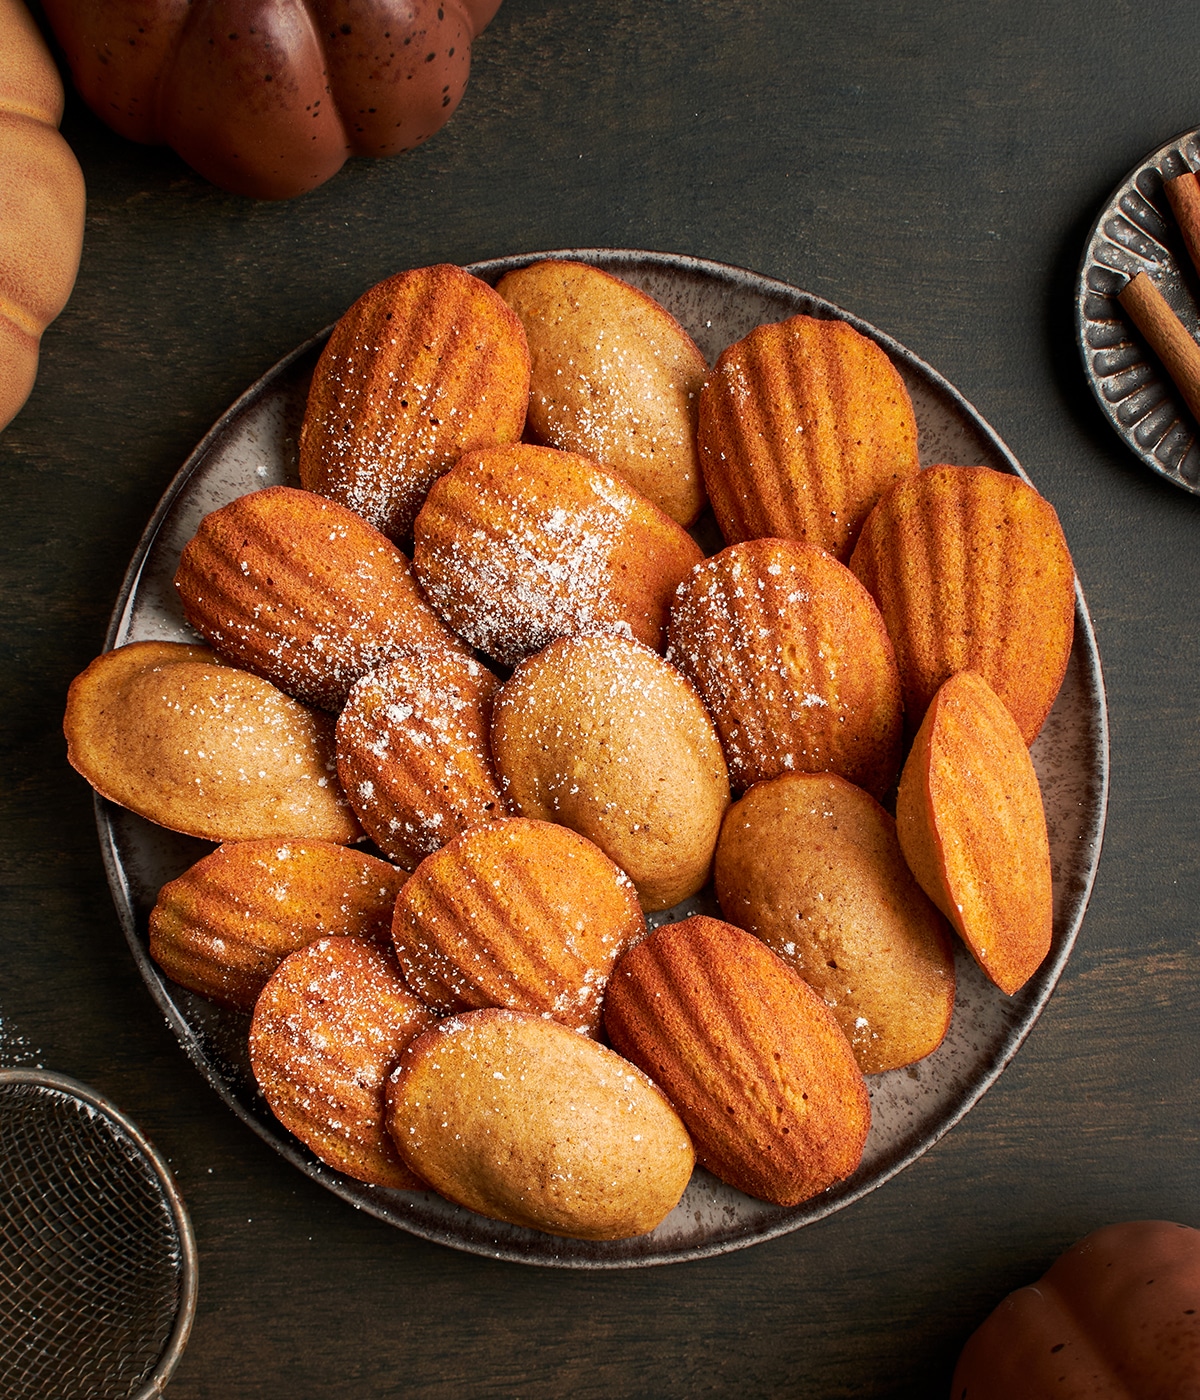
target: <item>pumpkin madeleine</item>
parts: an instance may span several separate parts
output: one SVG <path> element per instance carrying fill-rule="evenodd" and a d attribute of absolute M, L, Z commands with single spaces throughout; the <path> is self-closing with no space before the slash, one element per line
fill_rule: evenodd
<path fill-rule="evenodd" d="M 754 786 L 730 810 L 723 825 L 715 862 L 716 893 L 725 918 L 763 939 L 830 1007 L 866 1075 L 912 1063 L 934 1051 L 946 1035 L 954 1008 L 955 978 L 950 929 L 909 872 L 899 846 L 892 817 L 867 793 L 833 774 L 790 774 Z"/>
<path fill-rule="evenodd" d="M 69 761 L 102 796 L 164 827 L 212 841 L 235 841 L 278 836 L 352 842 L 362 835 L 337 781 L 332 717 L 301 705 L 258 676 L 219 664 L 209 650 L 177 643 L 136 642 L 101 655 L 71 683 L 64 722 Z"/>
<path fill-rule="evenodd" d="M 154 960 L 178 984 L 248 1012 L 271 974 L 287 954 L 328 935 L 360 937 L 390 951 L 392 911 L 404 875 L 385 861 L 348 847 L 317 841 L 285 841 L 275 838 L 226 844 L 162 887 L 149 919 L 149 949 Z"/>
<path fill-rule="evenodd" d="M 530 345 L 531 393 L 527 424 L 539 442 L 585 456 L 618 475 L 682 526 L 692 525 L 706 501 L 695 441 L 698 400 L 708 369 L 706 360 L 679 322 L 653 298 L 599 268 L 566 260 L 546 260 L 506 274 L 496 289 L 521 318 Z"/>
<path fill-rule="evenodd" d="M 758 539 L 730 547 L 699 565 L 678 591 L 670 617 L 668 657 L 691 679 L 713 718 L 736 790 L 790 771 L 835 772 L 880 798 L 891 788 L 899 768 L 902 725 L 899 681 L 888 634 L 871 597 L 846 568 L 816 546 L 790 540 Z"/>
<path fill-rule="evenodd" d="M 506 810 L 492 766 L 488 737 L 492 698 L 500 683 L 486 667 L 458 653 L 413 652 L 362 678 L 353 688 L 336 726 L 338 776 L 364 829 L 389 857 L 409 870 L 468 827 L 503 816 Z"/>
<path fill-rule="evenodd" d="M 337 712 L 357 678 L 410 649 L 467 652 L 427 605 L 411 575 L 408 560 L 391 542 L 352 511 L 311 492 L 284 487 L 272 487 L 243 496 L 206 516 L 193 539 L 184 547 L 175 580 L 188 621 L 223 656 L 304 701 Z"/>
<path fill-rule="evenodd" d="M 756 328 L 721 354 L 700 397 L 698 443 L 706 488 L 727 543 L 768 536 L 806 540 L 845 561 L 862 524 L 885 489 L 918 472 L 916 423 L 912 405 L 900 374 L 880 347 L 843 321 L 800 316 Z"/>
<path fill-rule="evenodd" d="M 524 425 L 529 393 L 529 357 L 524 331 L 516 315 L 489 285 L 453 265 L 436 265 L 399 274 L 370 288 L 338 321 L 315 370 L 300 438 L 301 484 L 350 508 L 392 539 L 407 538 L 430 485 L 467 449 L 518 440 Z"/>
<path fill-rule="evenodd" d="M 388 1124 L 402 1156 L 414 1171 L 447 1198 L 490 1217 L 555 1234 L 587 1239 L 620 1239 L 654 1230 L 679 1201 L 693 1169 L 694 1155 L 686 1129 L 662 1093 L 637 1068 L 612 1051 L 545 1018 L 506 1010 L 482 1009 L 445 1020 L 410 1044 L 388 1083 Z"/>
<path fill-rule="evenodd" d="M 894 645 L 910 732 L 916 729 L 937 688 L 950 676 L 967 668 L 980 673 L 1011 711 L 1027 744 L 1031 744 L 1042 726 L 1063 681 L 1072 646 L 1074 619 L 1074 569 L 1054 508 L 1021 478 L 985 467 L 932 466 L 884 495 L 864 526 L 849 565 L 877 602 Z"/>
<path fill-rule="evenodd" d="M 415 526 L 413 568 L 426 597 L 454 631 L 505 665 L 513 665 L 559 637 L 605 630 L 633 638 L 661 652 L 671 596 L 703 554 L 687 532 L 642 496 L 583 457 L 538 446 L 519 444 L 466 453 L 432 488 Z"/>
<path fill-rule="evenodd" d="M 669 909 L 707 884 L 714 848 L 730 795 L 726 765 L 713 724 L 697 694 L 681 672 L 643 645 L 611 634 L 562 639 L 522 663 L 500 691 L 493 716 L 492 744 L 505 795 L 523 815 L 566 825 L 590 838 L 631 877 L 646 911 Z"/>
<path fill-rule="evenodd" d="M 405 980 L 420 999 L 441 1012 L 503 1006 L 551 1017 L 584 1034 L 596 1034 L 606 984 L 615 958 L 646 930 L 634 887 L 626 875 L 587 839 L 564 827 L 520 817 L 475 827 L 424 860 L 402 888 L 396 903 L 393 931 L 395 948 Z"/>
<path fill-rule="evenodd" d="M 787 1207 L 801 1203 L 851 1174 L 859 1165 L 870 1122 L 869 1096 L 851 1048 L 828 1008 L 804 981 L 759 939 L 733 925 L 701 915 L 659 928 L 619 959 L 605 1003 L 605 1028 L 615 1049 L 639 1066 L 662 1088 L 691 1133 L 699 1162 L 723 1180 L 749 1194 Z"/>
<path fill-rule="evenodd" d="M 250 1063 L 257 1083 L 276 1117 L 326 1164 L 357 1179 L 389 1188 L 422 1189 L 422 1185 L 400 1160 L 385 1121 L 385 1079 L 413 1039 L 434 1024 L 436 1017 L 405 988 L 392 960 L 368 944 L 352 938 L 330 936 L 285 957 L 266 984 L 256 1003 L 249 1036 Z"/>
<path fill-rule="evenodd" d="M 904 768 L 897 797 L 897 833 L 905 858 L 921 886 L 956 928 L 988 977 L 1007 994 L 1015 993 L 1037 969 L 1050 949 L 1053 917 L 1050 855 L 1042 798 L 1028 750 L 1012 716 L 982 676 L 968 670 L 945 681 L 929 707 Z"/>

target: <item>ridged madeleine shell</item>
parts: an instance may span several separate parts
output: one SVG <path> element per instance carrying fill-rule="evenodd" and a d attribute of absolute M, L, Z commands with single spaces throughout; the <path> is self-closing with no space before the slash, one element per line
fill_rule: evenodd
<path fill-rule="evenodd" d="M 596 846 L 568 828 L 522 818 L 514 818 L 474 828 L 425 859 L 404 885 L 397 900 L 393 930 L 396 951 L 405 980 L 420 999 L 441 1012 L 500 1006 L 552 1017 L 575 1030 L 594 1035 L 600 1020 L 601 1004 L 611 967 L 624 948 L 646 931 L 633 883 Z"/>
<path fill-rule="evenodd" d="M 1010 710 L 1028 745 L 1037 736 L 1063 681 L 1073 642 L 1075 570 L 1054 508 L 1021 478 L 984 467 L 931 466 L 881 499 L 863 529 L 849 566 L 877 601 L 895 648 L 909 728 L 915 730 L 938 687 L 950 676 L 966 668 L 980 672 Z"/>
<path fill-rule="evenodd" d="M 149 920 L 149 950 L 156 963 L 177 983 L 238 1009 L 250 1011 L 268 978 L 286 955 L 325 936 L 353 936 L 390 950 L 392 912 L 404 876 L 391 865 L 366 853 L 325 842 L 281 840 L 277 838 L 226 844 L 162 887 Z"/>
<path fill-rule="evenodd" d="M 899 770 L 902 723 L 899 680 L 889 638 L 875 603 L 846 567 L 813 545 L 791 540 L 759 539 L 731 546 L 699 565 L 680 589 L 671 611 L 668 655 L 692 681 L 713 718 L 736 790 L 790 771 L 835 772 L 880 798 L 889 790 Z"/>
<path fill-rule="evenodd" d="M 679 322 L 653 298 L 600 268 L 567 260 L 547 260 L 505 274 L 496 289 L 519 315 L 526 330 L 531 359 L 531 387 L 528 426 L 538 442 L 585 456 L 622 478 L 682 526 L 693 524 L 706 500 L 695 440 L 699 394 L 708 371 L 707 361 Z"/>
<path fill-rule="evenodd" d="M 916 421 L 905 385 L 884 350 L 843 321 L 801 316 L 756 328 L 721 354 L 700 397 L 698 443 L 705 484 L 719 525 L 727 543 L 768 536 L 807 540 L 845 561 L 867 514 L 887 487 L 918 472 Z"/>
<path fill-rule="evenodd" d="M 415 526 L 413 568 L 428 600 L 456 633 L 505 665 L 513 665 L 560 637 L 592 630 L 616 632 L 661 651 L 671 596 L 703 554 L 685 530 L 631 488 L 578 455 L 526 444 L 468 452 L 431 490 Z"/>
<path fill-rule="evenodd" d="M 614 972 L 605 1007 L 605 1027 L 615 1049 L 643 1069 L 666 1094 L 691 1132 L 699 1162 L 725 1181 L 746 1193 L 787 1207 L 801 1203 L 851 1174 L 860 1162 L 870 1122 L 869 1096 L 849 1043 L 819 997 L 759 939 L 721 920 L 698 916 L 660 928 L 623 956 Z"/>
<path fill-rule="evenodd" d="M 101 795 L 164 827 L 215 842 L 278 836 L 352 842 L 362 835 L 337 781 L 332 717 L 304 706 L 258 676 L 219 664 L 208 649 L 176 643 L 142 641 L 104 653 L 71 683 L 64 722 L 69 761 Z"/>
<path fill-rule="evenodd" d="M 1023 739 L 1009 711 L 981 675 L 967 670 L 950 678 L 939 689 L 924 718 L 907 759 L 897 795 L 897 834 L 906 860 L 925 892 L 950 920 L 988 977 L 1008 995 L 1017 991 L 1039 967 L 1051 947 L 1053 923 L 1052 871 L 1044 809 L 1037 777 Z"/>
<path fill-rule="evenodd" d="M 729 810 L 718 842 L 714 874 L 717 897 L 725 918 L 761 938 L 822 997 L 850 1042 L 863 1074 L 878 1073 L 914 1062 L 937 1049 L 950 1025 L 955 997 L 955 973 L 949 926 L 914 879 L 903 857 L 892 817 L 867 793 L 833 774 L 790 774 L 755 786 Z"/>
<path fill-rule="evenodd" d="M 310 492 L 279 486 L 247 494 L 206 516 L 182 554 L 175 580 L 188 621 L 219 653 L 305 702 L 338 711 L 355 680 L 408 648 L 463 649 L 421 596 L 404 555 L 385 537 L 348 508 Z"/>
<path fill-rule="evenodd" d="M 337 764 L 341 784 L 364 829 L 388 856 L 409 870 L 468 827 L 505 815 L 505 805 L 491 761 L 489 738 L 492 699 L 500 681 L 476 660 L 445 651 L 410 653 L 361 678 L 352 690 L 336 726 Z"/>
<path fill-rule="evenodd" d="M 485 1009 L 450 1018 L 409 1046 L 388 1085 L 388 1122 L 398 1147 L 411 1167 L 447 1198 L 495 1219 L 574 1238 L 617 1239 L 643 1234 L 655 1228 L 679 1201 L 691 1175 L 695 1155 L 684 1125 L 659 1090 L 635 1067 L 610 1050 L 545 1019 L 506 1010 Z"/>
<path fill-rule="evenodd" d="M 529 354 L 520 320 L 490 286 L 456 266 L 442 264 L 401 273 L 370 288 L 338 321 L 315 370 L 300 439 L 301 485 L 346 505 L 393 539 L 406 538 L 429 487 L 468 448 L 518 440 L 524 425 L 529 393 Z"/>
<path fill-rule="evenodd" d="M 264 987 L 255 1008 L 249 1036 L 250 1064 L 259 1087 L 279 1121 L 328 1165 L 359 1180 L 397 1189 L 422 1189 L 422 1184 L 400 1160 L 386 1125 L 385 1081 L 407 1045 L 437 1019 L 408 992 L 391 960 L 367 944 L 352 938 L 331 937 L 320 940 L 286 957 Z"/>

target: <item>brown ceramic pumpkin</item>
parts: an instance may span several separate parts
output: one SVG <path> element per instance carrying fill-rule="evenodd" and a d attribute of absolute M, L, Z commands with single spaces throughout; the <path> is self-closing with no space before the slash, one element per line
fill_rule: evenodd
<path fill-rule="evenodd" d="M 1162 1221 L 1138 1221 L 1109 1226 L 1090 1234 L 1061 1256 L 1039 1282 L 1010 1294 L 967 1341 L 954 1375 L 950 1400 L 1196 1400 L 1200 1395 L 1200 1230 Z"/>
<path fill-rule="evenodd" d="M 0 0 L 0 430 L 8 424 L 27 399 L 36 376 L 41 334 L 64 307 L 74 284 L 82 246 L 85 198 L 83 177 L 76 159 L 57 130 L 63 109 L 63 90 L 55 64 L 28 11 L 18 0 Z"/>
<path fill-rule="evenodd" d="M 78 89 L 95 113 L 122 135 L 138 141 L 168 144 L 202 175 L 223 188 L 256 198 L 281 199 L 304 193 L 330 178 L 351 154 L 386 156 L 415 146 L 439 130 L 456 109 L 467 82 L 472 42 L 494 15 L 501 0 L 86 0 L 44 0 L 45 11 L 66 53 Z"/>

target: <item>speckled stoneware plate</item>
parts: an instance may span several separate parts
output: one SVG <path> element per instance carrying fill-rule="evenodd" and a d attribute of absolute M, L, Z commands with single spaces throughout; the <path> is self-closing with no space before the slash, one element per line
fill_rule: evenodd
<path fill-rule="evenodd" d="M 111 886 L 130 944 L 151 991 L 193 1062 L 226 1103 L 289 1161 L 347 1201 L 419 1236 L 482 1255 L 559 1267 L 608 1268 L 689 1260 L 735 1249 L 797 1229 L 861 1198 L 918 1157 L 967 1112 L 1010 1060 L 1045 1004 L 1068 958 L 1083 916 L 1098 862 L 1107 795 L 1108 763 L 1106 711 L 1095 639 L 1082 594 L 1077 591 L 1075 643 L 1062 692 L 1032 751 L 1047 807 L 1053 864 L 1054 930 L 1052 951 L 1035 977 L 1011 1000 L 996 990 L 960 948 L 957 962 L 958 992 L 952 1027 L 940 1050 L 915 1066 L 871 1077 L 872 1125 L 861 1167 L 851 1178 L 799 1208 L 784 1209 L 751 1199 L 697 1170 L 680 1204 L 651 1235 L 607 1244 L 570 1240 L 492 1222 L 430 1194 L 404 1193 L 360 1184 L 325 1167 L 275 1121 L 256 1089 L 247 1063 L 248 1016 L 219 1007 L 168 982 L 147 956 L 147 919 L 159 889 L 212 847 L 165 831 L 100 799 L 97 804 L 99 829 Z M 107 638 L 110 647 L 141 639 L 191 640 L 171 583 L 180 552 L 206 513 L 251 490 L 296 479 L 296 441 L 311 372 L 327 335 L 325 331 L 284 359 L 237 401 L 194 452 L 162 499 L 131 563 Z M 739 269 L 689 258 L 629 251 L 579 250 L 557 254 L 596 263 L 650 293 L 679 317 L 711 362 L 724 346 L 761 324 L 799 313 L 841 318 L 883 346 L 901 371 L 915 403 L 922 463 L 982 464 L 1024 475 L 1004 443 L 952 386 L 897 342 L 813 295 Z M 485 263 L 471 269 L 489 281 L 543 253 Z M 702 897 L 652 922 L 717 907 Z"/>
<path fill-rule="evenodd" d="M 1192 266 L 1163 190 L 1163 180 L 1200 168 L 1200 130 L 1180 134 L 1141 161 L 1115 189 L 1094 224 L 1085 245 L 1076 290 L 1076 330 L 1087 380 L 1106 418 L 1122 440 L 1145 465 L 1184 490 L 1200 495 L 1200 451 L 1196 422 L 1164 368 L 1115 299 L 1130 278 L 1145 270 L 1193 337 L 1200 333 L 1200 280 Z"/>

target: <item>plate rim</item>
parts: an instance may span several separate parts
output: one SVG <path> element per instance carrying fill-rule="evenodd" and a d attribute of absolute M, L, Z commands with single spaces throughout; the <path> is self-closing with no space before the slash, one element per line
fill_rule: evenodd
<path fill-rule="evenodd" d="M 187 1056 L 225 1105 L 289 1163 L 348 1203 L 425 1240 L 482 1257 L 534 1266 L 573 1269 L 622 1269 L 688 1262 L 730 1253 L 796 1231 L 862 1199 L 924 1155 L 972 1109 L 1008 1066 L 1040 1017 L 1073 950 L 1098 873 L 1108 807 L 1110 758 L 1107 700 L 1096 637 L 1080 582 L 1075 576 L 1075 628 L 1082 645 L 1086 683 L 1096 696 L 1094 750 L 1096 793 L 1094 821 L 1079 841 L 1095 851 L 1081 888 L 1073 891 L 1069 927 L 1055 956 L 1045 961 L 1022 993 L 1029 1001 L 984 1074 L 932 1129 L 860 1184 L 852 1177 L 817 1198 L 765 1222 L 752 1222 L 740 1231 L 709 1242 L 645 1253 L 564 1258 L 554 1248 L 577 1248 L 581 1242 L 527 1230 L 533 1249 L 463 1238 L 448 1227 L 432 1227 L 403 1217 L 390 1199 L 375 1198 L 373 1188 L 337 1173 L 252 1113 L 211 1063 L 194 1028 L 178 1006 L 139 934 L 137 910 L 118 852 L 113 815 L 119 809 L 95 793 L 94 808 L 103 865 L 120 923 L 144 982 Z M 787 282 L 730 264 L 689 255 L 633 249 L 575 248 L 509 255 L 464 265 L 467 271 L 492 281 L 510 269 L 549 259 L 586 261 L 605 269 L 641 264 L 722 281 L 778 299 L 807 303 L 808 313 L 844 320 L 933 385 L 963 415 L 1016 476 L 1033 485 L 1019 461 L 980 412 L 935 369 L 900 342 L 827 299 Z M 123 578 L 105 635 L 104 650 L 111 650 L 129 620 L 139 580 L 159 534 L 179 496 L 221 438 L 293 365 L 328 338 L 333 322 L 281 357 L 238 396 L 204 435 L 166 487 L 142 533 Z M 610 1242 L 636 1248 L 636 1240 Z"/>

